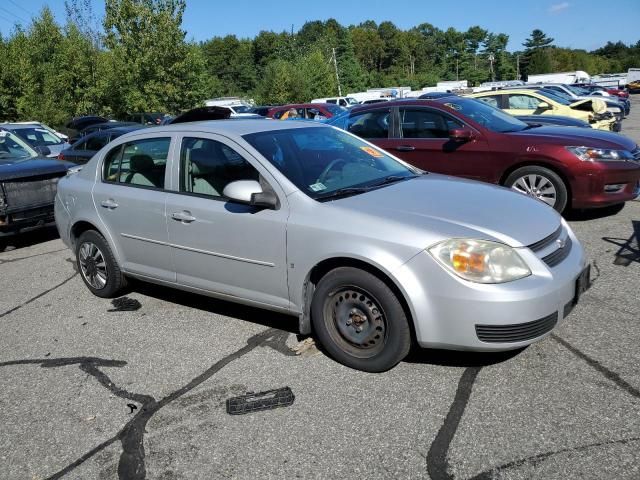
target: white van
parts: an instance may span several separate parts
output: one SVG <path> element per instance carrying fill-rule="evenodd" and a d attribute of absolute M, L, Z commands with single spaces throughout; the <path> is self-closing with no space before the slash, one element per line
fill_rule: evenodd
<path fill-rule="evenodd" d="M 351 97 L 329 97 L 327 98 L 322 98 L 314 99 L 309 103 L 329 103 L 334 104 L 348 108 L 360 104 L 355 98 Z"/>
<path fill-rule="evenodd" d="M 570 72 L 562 72 L 545 74 L 529 75 L 527 82 L 528 84 L 545 83 L 570 84 L 579 83 L 591 83 L 591 77 L 587 72 L 581 71 L 572 71 Z"/>

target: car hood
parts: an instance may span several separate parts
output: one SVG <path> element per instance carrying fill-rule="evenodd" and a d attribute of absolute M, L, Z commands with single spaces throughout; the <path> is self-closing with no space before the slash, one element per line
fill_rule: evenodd
<path fill-rule="evenodd" d="M 514 137 L 527 137 L 522 139 L 530 144 L 537 141 L 557 144 L 569 146 L 586 146 L 596 148 L 605 148 L 620 149 L 632 151 L 636 148 L 636 143 L 629 138 L 617 133 L 591 128 L 586 128 L 562 126 L 543 126 L 507 134 Z"/>
<path fill-rule="evenodd" d="M 505 188 L 479 182 L 435 174 L 427 174 L 414 179 L 404 181 L 358 195 L 331 202 L 335 207 L 352 211 L 357 219 L 365 216 L 385 221 L 387 235 L 398 237 L 398 241 L 413 242 L 421 249 L 439 241 L 450 238 L 474 238 L 501 242 L 516 248 L 530 245 L 548 236 L 558 229 L 562 219 L 557 212 L 542 202 Z"/>
<path fill-rule="evenodd" d="M 0 158 L 0 181 L 4 181 L 21 178 L 36 176 L 56 174 L 64 174 L 71 167 L 75 166 L 74 164 L 67 162 L 40 157 L 15 161 L 4 161 Z"/>

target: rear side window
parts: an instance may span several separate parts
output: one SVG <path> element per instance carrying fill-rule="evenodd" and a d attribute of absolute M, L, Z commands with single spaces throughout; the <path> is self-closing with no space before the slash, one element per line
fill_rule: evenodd
<path fill-rule="evenodd" d="M 363 138 L 388 138 L 390 118 L 390 110 L 387 109 L 383 110 L 379 110 L 366 112 L 362 114 L 350 117 L 347 124 L 347 131 L 348 131 Z"/>
<path fill-rule="evenodd" d="M 171 138 L 153 138 L 133 141 L 115 148 L 106 155 L 104 165 L 104 181 L 156 189 L 163 189 L 165 185 L 165 173 Z"/>
<path fill-rule="evenodd" d="M 477 98 L 477 100 L 481 101 L 491 106 L 496 108 L 500 108 L 500 101 L 499 101 L 501 96 L 495 95 L 497 96 L 486 96 Z"/>
<path fill-rule="evenodd" d="M 225 186 L 233 181 L 244 180 L 252 180 L 259 181 L 259 172 L 237 152 L 230 147 L 215 140 L 191 137 L 183 138 L 181 150 L 180 179 L 180 191 L 182 192 L 216 198 L 224 198 L 223 193 Z"/>
<path fill-rule="evenodd" d="M 401 134 L 402 138 L 428 139 L 437 139 L 448 138 L 450 129 L 463 127 L 460 123 L 436 111 L 425 109 L 408 109 L 400 109 L 401 127 Z"/>
<path fill-rule="evenodd" d="M 108 136 L 103 134 L 99 134 L 88 139 L 87 139 L 86 143 L 85 150 L 97 151 L 104 147 L 108 142 Z"/>

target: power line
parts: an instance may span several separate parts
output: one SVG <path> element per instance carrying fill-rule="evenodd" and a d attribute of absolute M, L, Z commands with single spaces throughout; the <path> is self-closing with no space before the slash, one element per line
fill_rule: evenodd
<path fill-rule="evenodd" d="M 24 23 L 28 23 L 28 21 L 3 7 L 0 7 L 0 10 L 2 10 L 13 17 L 17 18 L 20 21 Z"/>
<path fill-rule="evenodd" d="M 26 9 L 19 4 L 13 0 L 7 0 L 16 7 L 23 11 L 32 17 L 33 17 L 37 16 L 32 12 Z"/>

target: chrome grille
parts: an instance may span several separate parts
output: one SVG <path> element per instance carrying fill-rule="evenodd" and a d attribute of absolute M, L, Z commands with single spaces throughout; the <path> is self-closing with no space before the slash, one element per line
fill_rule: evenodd
<path fill-rule="evenodd" d="M 16 180 L 3 183 L 6 196 L 6 204 L 11 209 L 18 207 L 24 207 L 43 204 L 50 204 L 54 202 L 56 191 L 56 187 L 59 177 L 41 178 L 37 181 L 32 178 Z"/>
<path fill-rule="evenodd" d="M 557 230 L 547 237 L 533 244 L 529 245 L 529 247 L 532 251 L 537 252 L 545 249 L 559 238 L 561 234 L 563 229 L 562 225 L 560 225 Z"/>
<path fill-rule="evenodd" d="M 567 258 L 570 253 L 572 246 L 572 242 L 570 237 L 567 237 L 565 243 L 563 247 L 559 248 L 552 253 L 542 258 L 542 259 L 548 266 L 553 267 L 557 265 Z"/>

